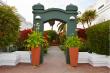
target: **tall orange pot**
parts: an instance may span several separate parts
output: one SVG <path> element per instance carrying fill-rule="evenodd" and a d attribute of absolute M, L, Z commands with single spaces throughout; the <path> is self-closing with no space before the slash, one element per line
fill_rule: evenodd
<path fill-rule="evenodd" d="M 79 49 L 77 48 L 69 48 L 69 52 L 70 60 L 70 65 L 73 66 L 77 66 L 78 62 L 78 55 Z"/>
<path fill-rule="evenodd" d="M 32 65 L 39 65 L 40 63 L 40 48 L 38 47 L 36 48 L 32 48 L 31 51 L 31 57 L 32 55 L 31 61 Z"/>

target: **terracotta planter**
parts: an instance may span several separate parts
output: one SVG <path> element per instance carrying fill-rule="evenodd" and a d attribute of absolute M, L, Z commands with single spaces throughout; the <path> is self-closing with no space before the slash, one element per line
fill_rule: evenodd
<path fill-rule="evenodd" d="M 69 48 L 69 52 L 70 60 L 70 65 L 73 66 L 77 66 L 78 62 L 78 53 L 79 49 L 77 48 Z"/>
<path fill-rule="evenodd" d="M 33 48 L 31 49 L 32 55 L 32 60 L 31 61 L 32 65 L 39 65 L 40 63 L 40 48 L 39 47 L 37 48 Z"/>

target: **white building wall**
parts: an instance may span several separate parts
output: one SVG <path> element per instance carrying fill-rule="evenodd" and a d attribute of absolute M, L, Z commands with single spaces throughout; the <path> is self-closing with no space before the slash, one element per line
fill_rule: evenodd
<path fill-rule="evenodd" d="M 20 30 L 23 31 L 21 30 L 30 29 L 33 27 L 33 24 L 29 22 L 25 21 L 23 22 L 21 22 Z"/>
<path fill-rule="evenodd" d="M 94 5 L 90 6 L 86 9 L 84 10 L 91 10 L 95 9 L 97 14 L 97 15 L 96 19 L 92 22 L 92 25 L 100 23 L 105 21 L 110 20 L 110 0 L 96 0 L 96 3 Z M 80 23 L 76 26 L 82 28 L 83 28 L 82 24 Z M 87 28 L 87 24 L 85 24 L 86 29 Z"/>
<path fill-rule="evenodd" d="M 1 0 L 0 1 L 0 5 L 6 5 L 6 3 Z"/>
<path fill-rule="evenodd" d="M 95 6 L 94 4 L 94 9 L 96 9 L 97 14 L 97 18 L 94 20 L 92 24 L 95 24 L 100 23 L 105 21 L 110 20 L 110 0 L 97 0 Z"/>

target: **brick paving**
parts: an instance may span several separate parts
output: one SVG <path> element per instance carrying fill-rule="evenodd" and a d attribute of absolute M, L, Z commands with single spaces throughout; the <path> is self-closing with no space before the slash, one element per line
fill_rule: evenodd
<path fill-rule="evenodd" d="M 62 51 L 56 46 L 53 46 L 49 48 L 48 54 L 44 56 L 44 63 L 41 65 L 37 67 L 35 67 L 30 64 L 18 64 L 18 65 L 13 67 L 5 66 L 0 67 L 0 73 L 110 73 L 110 69 L 106 67 L 92 67 L 91 65 L 87 64 L 78 64 L 78 66 L 76 67 L 71 67 L 71 66 L 66 64 L 65 59 L 65 57 Z"/>

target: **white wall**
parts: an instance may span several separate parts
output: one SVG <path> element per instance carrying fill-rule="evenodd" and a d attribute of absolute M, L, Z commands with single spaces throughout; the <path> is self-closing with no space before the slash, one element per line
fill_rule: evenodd
<path fill-rule="evenodd" d="M 105 21 L 110 20 L 110 0 L 96 0 L 96 3 L 95 4 L 90 6 L 86 9 L 84 10 L 88 10 L 95 9 L 97 13 L 97 17 L 92 23 L 92 25 L 100 23 Z M 77 27 L 79 28 L 83 28 L 82 24 L 80 23 L 78 23 Z M 85 24 L 86 29 L 87 28 L 87 24 Z M 101 5 L 102 7 L 100 9 L 99 8 Z M 104 6 L 102 6 L 102 5 L 103 5 Z"/>
<path fill-rule="evenodd" d="M 98 16 L 97 17 L 94 21 L 93 24 L 95 24 L 100 23 L 105 21 L 110 20 L 110 6 L 109 4 L 109 8 L 105 10 L 101 10 L 103 11 L 97 13 Z"/>
<path fill-rule="evenodd" d="M 93 24 L 97 24 L 97 23 L 100 23 L 105 21 L 110 20 L 110 0 L 97 0 L 96 3 L 94 4 L 94 9 L 96 9 L 97 12 L 97 14 L 98 15 L 97 18 L 94 20 Z M 102 6 L 102 7 L 101 6 Z M 101 8 L 100 8 L 101 7 Z"/>
<path fill-rule="evenodd" d="M 27 29 L 31 29 L 33 26 L 33 24 L 29 22 L 26 21 L 26 20 L 22 15 L 18 14 L 19 17 L 21 22 L 20 27 L 20 29 L 21 31 Z"/>
<path fill-rule="evenodd" d="M 29 22 L 25 21 L 22 21 L 21 24 L 20 29 L 21 31 L 27 29 L 31 29 L 33 26 L 33 24 Z"/>
<path fill-rule="evenodd" d="M 0 5 L 6 5 L 6 3 L 1 0 L 0 1 Z"/>

